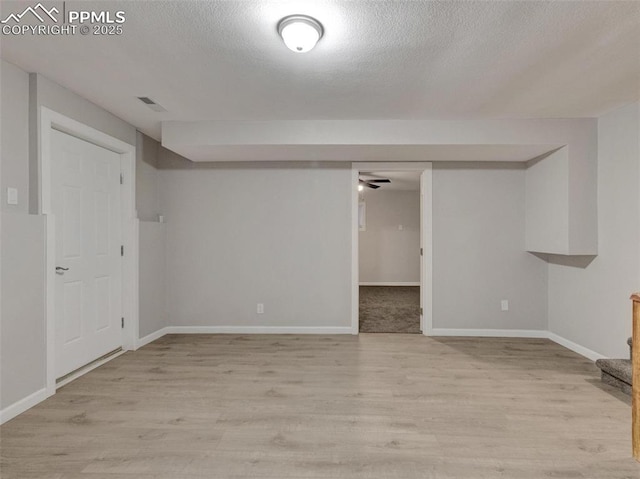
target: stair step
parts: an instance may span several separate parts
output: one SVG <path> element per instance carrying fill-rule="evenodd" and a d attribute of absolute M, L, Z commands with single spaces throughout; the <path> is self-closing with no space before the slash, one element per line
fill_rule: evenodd
<path fill-rule="evenodd" d="M 632 385 L 632 370 L 631 361 L 627 359 L 600 359 L 596 361 L 596 366 L 600 368 L 603 372 L 629 385 Z"/>

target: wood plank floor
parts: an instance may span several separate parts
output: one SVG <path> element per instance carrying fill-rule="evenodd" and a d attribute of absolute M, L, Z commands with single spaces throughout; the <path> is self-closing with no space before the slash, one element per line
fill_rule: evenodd
<path fill-rule="evenodd" d="M 443 479 L 507 478 L 522 479 L 561 478 L 640 478 L 640 468 L 631 458 L 629 398 L 600 383 L 593 363 L 547 340 L 511 339 L 430 339 L 419 335 L 365 334 L 357 336 L 267 336 L 203 335 L 167 336 L 135 352 L 127 353 L 64 387 L 56 395 L 1 427 L 1 479 L 262 478 L 354 478 Z"/>

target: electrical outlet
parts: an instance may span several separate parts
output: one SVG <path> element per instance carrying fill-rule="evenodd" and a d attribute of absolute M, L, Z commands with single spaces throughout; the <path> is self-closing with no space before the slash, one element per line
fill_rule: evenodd
<path fill-rule="evenodd" d="M 507 300 L 502 300 L 501 303 L 501 310 L 504 311 L 508 311 L 509 309 L 509 301 Z"/>
<path fill-rule="evenodd" d="M 263 314 L 264 312 L 264 304 L 262 303 L 258 303 L 257 306 L 257 314 Z"/>
<path fill-rule="evenodd" d="M 398 230 L 402 231 L 404 228 L 405 227 L 401 224 L 399 225 L 398 226 Z"/>
<path fill-rule="evenodd" d="M 17 188 L 14 188 L 10 187 L 8 188 L 7 189 L 7 204 L 10 205 L 17 205 L 18 203 L 18 192 Z"/>

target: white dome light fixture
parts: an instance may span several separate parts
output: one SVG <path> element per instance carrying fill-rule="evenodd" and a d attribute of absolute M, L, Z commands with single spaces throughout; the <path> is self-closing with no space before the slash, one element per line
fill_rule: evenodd
<path fill-rule="evenodd" d="M 324 32 L 323 26 L 314 18 L 304 15 L 290 15 L 280 20 L 277 27 L 278 32 L 287 47 L 291 50 L 297 53 L 304 53 L 310 51 L 322 37 Z"/>

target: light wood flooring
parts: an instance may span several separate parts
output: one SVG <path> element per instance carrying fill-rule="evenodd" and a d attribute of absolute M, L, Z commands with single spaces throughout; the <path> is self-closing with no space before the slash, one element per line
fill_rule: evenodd
<path fill-rule="evenodd" d="M 640 467 L 631 459 L 629 398 L 600 383 L 597 370 L 591 362 L 547 340 L 511 339 L 429 339 L 420 335 L 364 334 L 357 336 L 271 336 L 201 335 L 167 336 L 135 352 L 129 352 L 60 389 L 55 396 L 0 427 L 1 479 L 77 479 L 304 478 L 449 479 L 640 478 Z"/>

